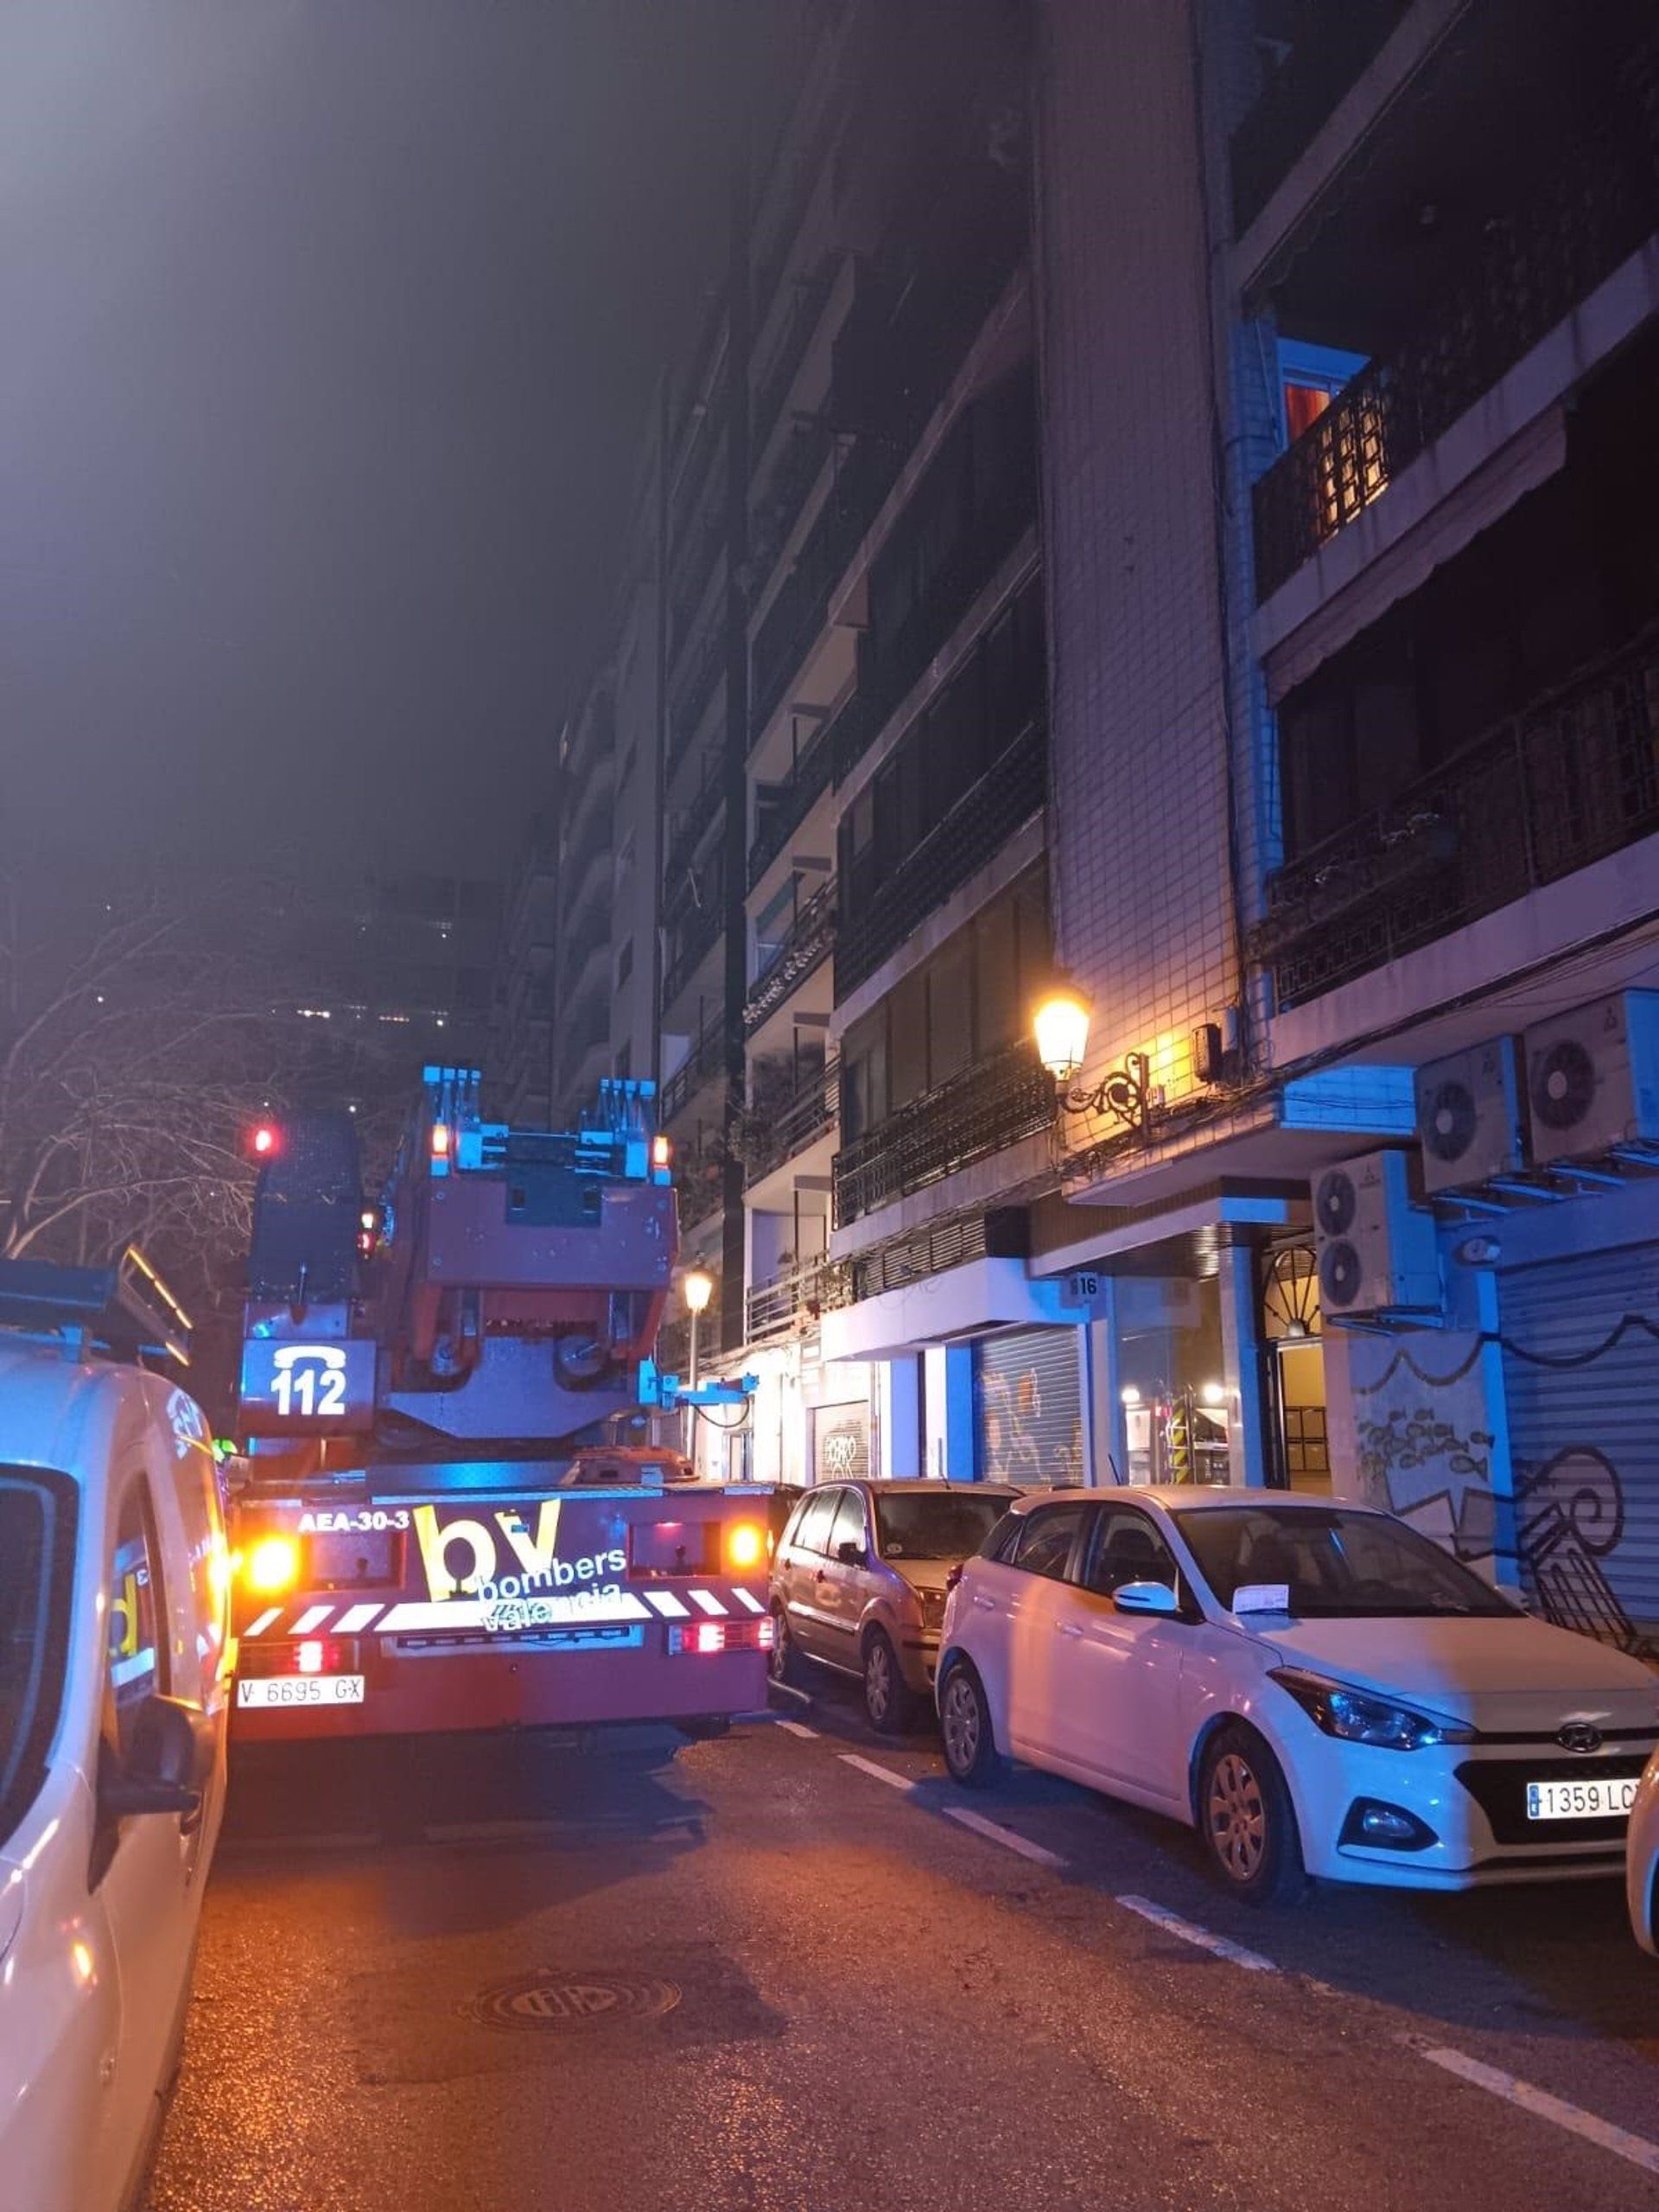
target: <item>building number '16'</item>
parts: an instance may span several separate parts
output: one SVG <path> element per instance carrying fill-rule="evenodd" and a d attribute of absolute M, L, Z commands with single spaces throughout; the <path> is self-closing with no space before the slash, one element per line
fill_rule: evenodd
<path fill-rule="evenodd" d="M 296 1414 L 306 1417 L 342 1414 L 346 1405 L 346 1352 L 333 1346 L 292 1345 L 281 1347 L 275 1354 L 271 1389 L 279 1414 L 284 1417 Z"/>

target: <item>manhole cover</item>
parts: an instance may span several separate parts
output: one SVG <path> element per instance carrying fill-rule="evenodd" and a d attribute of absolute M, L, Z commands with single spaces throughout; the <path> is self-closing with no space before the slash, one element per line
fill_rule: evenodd
<path fill-rule="evenodd" d="M 543 1969 L 486 1986 L 462 2009 L 477 2022 L 491 2028 L 579 2030 L 622 2019 L 638 2020 L 662 2016 L 680 2003 L 680 1988 L 665 1980 L 607 1974 L 568 1974 Z"/>

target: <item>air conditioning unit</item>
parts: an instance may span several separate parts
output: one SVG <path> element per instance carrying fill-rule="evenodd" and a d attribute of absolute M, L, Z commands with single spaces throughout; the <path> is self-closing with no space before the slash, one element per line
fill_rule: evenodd
<path fill-rule="evenodd" d="M 1418 1069 L 1415 1079 L 1416 1120 L 1422 1150 L 1423 1185 L 1427 1193 L 1471 1188 L 1521 1169 L 1526 1161 L 1518 1041 L 1511 1037 L 1503 1037 Z"/>
<path fill-rule="evenodd" d="M 1386 1312 L 1438 1313 L 1442 1300 L 1433 1219 L 1426 1209 L 1413 1204 L 1410 1155 L 1387 1149 L 1322 1171 L 1313 1185 L 1321 1311 L 1325 1319 Z"/>
<path fill-rule="evenodd" d="M 1659 1144 L 1659 993 L 1631 991 L 1611 995 L 1539 1023 L 1525 1033 L 1526 1087 L 1533 1160 L 1536 1165 L 1592 1158 L 1622 1146 Z"/>

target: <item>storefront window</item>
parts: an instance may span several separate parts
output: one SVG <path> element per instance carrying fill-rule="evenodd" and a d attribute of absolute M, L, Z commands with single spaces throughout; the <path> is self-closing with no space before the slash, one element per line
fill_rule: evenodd
<path fill-rule="evenodd" d="M 1119 1375 L 1131 1483 L 1224 1484 L 1232 1478 L 1229 1408 L 1224 1380 L 1219 1281 L 1214 1276 L 1203 1280 L 1122 1278 L 1118 1286 Z"/>

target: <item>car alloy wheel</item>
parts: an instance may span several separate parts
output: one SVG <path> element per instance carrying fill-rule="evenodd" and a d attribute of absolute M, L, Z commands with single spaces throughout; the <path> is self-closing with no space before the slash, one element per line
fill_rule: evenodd
<path fill-rule="evenodd" d="M 878 1635 L 872 1637 L 866 1653 L 864 1685 L 867 1710 L 872 1723 L 878 1728 L 884 1728 L 890 1719 L 893 1702 L 893 1662 L 892 1651 L 885 1638 Z"/>
<path fill-rule="evenodd" d="M 973 1770 L 979 1755 L 982 1728 L 979 1697 L 965 1668 L 955 1669 L 946 1684 L 940 1711 L 941 1730 L 949 1768 L 958 1777 Z"/>
<path fill-rule="evenodd" d="M 1205 1819 L 1217 1863 L 1234 1881 L 1247 1885 L 1258 1876 L 1268 1847 L 1268 1815 L 1261 1783 L 1245 1757 L 1238 1749 L 1230 1749 L 1213 1764 L 1205 1807 Z"/>
<path fill-rule="evenodd" d="M 790 1671 L 792 1654 L 786 1616 L 780 1606 L 772 1611 L 773 1637 L 768 1662 L 770 1679 L 777 1682 L 785 1682 Z"/>

